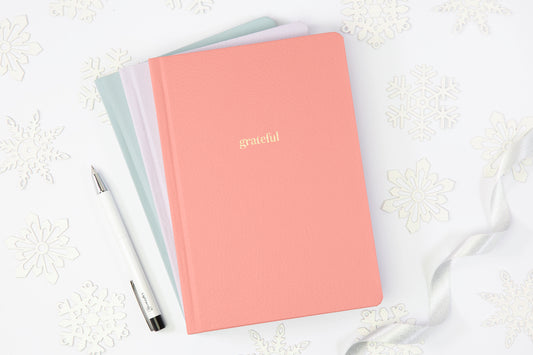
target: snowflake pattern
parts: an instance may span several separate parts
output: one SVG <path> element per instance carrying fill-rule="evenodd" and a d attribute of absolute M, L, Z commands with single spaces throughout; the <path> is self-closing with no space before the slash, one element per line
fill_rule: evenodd
<path fill-rule="evenodd" d="M 295 345 L 286 346 L 285 327 L 283 323 L 280 323 L 276 329 L 275 334 L 271 341 L 267 342 L 256 330 L 249 330 L 250 337 L 254 343 L 257 352 L 250 355 L 293 355 L 302 354 L 306 348 L 310 345 L 310 341 L 303 341 Z"/>
<path fill-rule="evenodd" d="M 415 318 L 404 319 L 409 313 L 404 304 L 398 304 L 388 309 L 384 307 L 378 310 L 366 310 L 361 313 L 361 321 L 365 326 L 358 329 L 359 339 L 361 339 L 378 329 L 387 325 L 398 323 L 415 325 L 416 323 Z M 419 344 L 393 344 L 369 342 L 367 346 L 367 353 L 371 355 L 412 355 L 423 354 L 423 351 Z"/>
<path fill-rule="evenodd" d="M 341 28 L 342 32 L 354 35 L 357 30 L 357 38 L 362 41 L 365 41 L 374 48 L 377 48 L 384 44 L 386 39 L 393 39 L 395 35 L 410 28 L 409 18 L 404 16 L 408 11 L 407 0 L 343 0 L 344 4 L 350 5 L 342 10 L 342 14 L 348 17 Z"/>
<path fill-rule="evenodd" d="M 498 0 L 449 0 L 449 1 L 441 5 L 437 9 L 437 11 L 444 12 L 453 12 L 457 14 L 457 21 L 455 25 L 455 32 L 461 32 L 466 24 L 471 21 L 475 22 L 482 33 L 487 34 L 489 33 L 488 20 L 488 14 L 498 14 L 507 15 L 511 13 L 511 11 L 500 4 Z"/>
<path fill-rule="evenodd" d="M 10 117 L 7 117 L 7 123 L 11 138 L 0 141 L 0 152 L 6 153 L 6 158 L 0 162 L 0 174 L 12 170 L 16 170 L 19 175 L 19 188 L 25 189 L 32 174 L 39 174 L 46 182 L 50 183 L 54 182 L 49 166 L 49 163 L 53 161 L 69 159 L 69 155 L 56 149 L 53 145 L 54 140 L 62 133 L 64 127 L 59 127 L 49 131 L 44 131 L 41 129 L 39 112 L 36 112 L 27 127 L 22 127 Z"/>
<path fill-rule="evenodd" d="M 188 9 L 194 13 L 197 14 L 204 14 L 210 11 L 212 6 L 215 2 L 212 0 L 194 0 L 191 4 Z"/>
<path fill-rule="evenodd" d="M 173 10 L 176 9 L 180 9 L 182 8 L 182 4 L 181 0 L 165 0 L 165 5 L 169 8 Z"/>
<path fill-rule="evenodd" d="M 419 230 L 422 221 L 427 223 L 433 218 L 439 221 L 447 221 L 449 218 L 449 211 L 442 206 L 447 200 L 445 193 L 450 191 L 455 187 L 455 182 L 449 179 L 439 179 L 438 175 L 434 172 L 430 172 L 431 164 L 426 158 L 421 158 L 416 165 L 416 170 L 407 169 L 404 175 L 400 170 L 392 170 L 388 171 L 388 179 L 394 186 L 388 192 L 394 197 L 383 202 L 382 210 L 391 213 L 397 210 L 400 218 L 407 218 L 406 227 L 409 232 L 413 233 Z"/>
<path fill-rule="evenodd" d="M 125 49 L 112 49 L 107 52 L 103 58 L 97 57 L 91 57 L 84 61 L 81 68 L 82 86 L 80 90 L 80 101 L 84 109 L 95 112 L 100 121 L 104 123 L 109 123 L 109 119 L 106 112 L 96 86 L 95 81 L 96 79 L 110 74 L 116 72 L 127 64 L 132 58 Z"/>
<path fill-rule="evenodd" d="M 49 6 L 51 16 L 66 16 L 72 19 L 77 18 L 82 21 L 88 23 L 93 22 L 96 15 L 99 10 L 103 9 L 104 5 L 101 0 L 56 0 L 51 2 Z"/>
<path fill-rule="evenodd" d="M 446 76 L 440 78 L 438 84 L 433 81 L 438 74 L 430 65 L 418 65 L 410 72 L 414 79 L 414 83 L 407 83 L 404 75 L 394 77 L 387 88 L 388 96 L 392 99 L 397 98 L 402 102 L 398 105 L 390 105 L 387 112 L 388 120 L 394 128 L 404 129 L 407 124 L 407 132 L 414 140 L 427 141 L 436 133 L 436 124 L 441 130 L 453 127 L 459 115 L 456 111 L 457 107 L 445 103 L 450 100 L 457 100 L 458 86 L 454 79 Z"/>
<path fill-rule="evenodd" d="M 61 319 L 59 326 L 62 328 L 61 339 L 62 344 L 68 346 L 76 346 L 79 352 L 86 350 L 88 354 L 102 354 L 106 349 L 114 346 L 117 341 L 129 335 L 129 331 L 126 324 L 122 321 L 127 315 L 123 312 L 125 297 L 123 294 L 115 294 L 110 295 L 107 289 L 101 288 L 90 281 L 86 281 L 82 286 L 80 292 L 75 292 L 70 299 L 65 299 L 58 304 L 58 312 Z"/>
<path fill-rule="evenodd" d="M 41 222 L 38 216 L 34 214 L 30 214 L 27 218 L 27 225 L 21 232 L 21 236 L 12 236 L 6 239 L 6 244 L 8 249 L 16 251 L 16 258 L 20 263 L 16 271 L 16 277 L 21 278 L 25 278 L 33 271 L 35 278 L 43 275 L 49 283 L 55 284 L 59 277 L 57 269 L 65 266 L 64 259 L 74 260 L 80 255 L 76 248 L 68 246 L 69 240 L 65 233 L 68 228 L 68 219 L 62 219 L 53 223 L 48 220 Z"/>
<path fill-rule="evenodd" d="M 187 10 L 192 12 L 195 14 L 204 14 L 210 12 L 214 4 L 214 0 L 192 0 L 187 7 Z M 164 0 L 167 7 L 173 10 L 176 9 L 182 9 L 183 5 L 182 0 Z"/>
<path fill-rule="evenodd" d="M 15 80 L 22 81 L 25 74 L 21 64 L 28 64 L 30 55 L 35 56 L 42 52 L 42 48 L 39 43 L 29 41 L 31 36 L 29 32 L 24 32 L 28 24 L 27 16 L 15 16 L 11 21 L 6 18 L 0 22 L 0 77 L 9 72 L 10 76 Z"/>
<path fill-rule="evenodd" d="M 503 326 L 507 329 L 505 343 L 506 348 L 510 348 L 513 344 L 518 334 L 523 333 L 529 336 L 533 343 L 533 269 L 525 280 L 519 287 L 512 279 L 508 272 L 503 271 L 499 274 L 503 285 L 503 293 L 481 293 L 480 297 L 494 305 L 497 309 L 496 313 L 483 322 L 482 325 L 488 327 L 499 326 Z"/>
<path fill-rule="evenodd" d="M 485 130 L 485 137 L 475 137 L 471 142 L 474 149 L 483 150 L 482 158 L 488 162 L 483 169 L 483 173 L 484 177 L 494 177 L 497 173 L 504 156 L 510 153 L 517 152 L 517 146 L 520 141 L 533 127 L 533 117 L 525 117 L 518 123 L 513 120 L 506 120 L 504 115 L 499 112 L 493 112 L 490 118 L 492 127 Z M 525 157 L 514 165 L 511 168 L 514 179 L 519 182 L 526 182 L 528 175 L 526 167 L 533 165 L 533 157 Z"/>

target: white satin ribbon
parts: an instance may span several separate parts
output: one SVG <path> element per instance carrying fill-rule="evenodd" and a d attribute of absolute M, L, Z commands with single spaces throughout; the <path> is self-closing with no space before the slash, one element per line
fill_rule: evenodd
<path fill-rule="evenodd" d="M 495 236 L 507 230 L 511 222 L 511 216 L 503 186 L 503 177 L 512 170 L 512 166 L 524 159 L 533 155 L 533 130 L 528 130 L 524 135 L 514 142 L 502 153 L 502 157 L 490 196 L 489 208 L 490 230 L 485 233 L 469 235 L 442 261 L 435 271 L 428 286 L 429 304 L 429 314 L 428 321 L 424 324 L 411 324 L 399 323 L 389 324 L 377 329 L 355 343 L 347 350 L 346 355 L 357 355 L 366 353 L 368 344 L 399 344 L 420 343 L 423 337 L 429 329 L 443 322 L 449 314 L 451 298 L 450 285 L 450 268 L 453 261 L 457 258 L 480 254 L 488 250 Z"/>

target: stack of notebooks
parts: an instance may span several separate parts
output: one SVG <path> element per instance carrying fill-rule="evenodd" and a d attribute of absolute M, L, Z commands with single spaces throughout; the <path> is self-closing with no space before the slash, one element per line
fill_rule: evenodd
<path fill-rule="evenodd" d="M 278 26 L 271 18 L 260 18 L 146 62 L 127 67 L 96 82 L 184 314 L 189 334 L 224 328 L 371 306 L 381 303 L 382 295 L 359 146 L 343 38 L 337 33 L 310 34 L 302 22 Z"/>

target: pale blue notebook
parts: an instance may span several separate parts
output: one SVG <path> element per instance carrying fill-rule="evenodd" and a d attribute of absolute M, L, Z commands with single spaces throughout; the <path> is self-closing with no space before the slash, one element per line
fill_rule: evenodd
<path fill-rule="evenodd" d="M 119 73 L 117 72 L 96 80 L 96 85 L 100 94 L 130 172 L 159 250 L 175 292 L 181 307 L 179 292 L 180 285 L 175 282 L 158 218 L 155 206 L 134 128 L 131 116 Z M 165 55 L 178 54 L 189 50 L 268 29 L 277 25 L 275 21 L 267 17 L 262 17 L 183 47 Z"/>

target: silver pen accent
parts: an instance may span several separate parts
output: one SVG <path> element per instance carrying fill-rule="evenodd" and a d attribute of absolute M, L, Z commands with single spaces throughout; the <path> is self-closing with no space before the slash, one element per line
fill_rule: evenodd
<path fill-rule="evenodd" d="M 99 175 L 96 171 L 94 167 L 91 164 L 91 171 L 93 179 L 97 192 L 97 194 L 99 194 L 108 190 L 106 186 L 103 181 Z"/>

